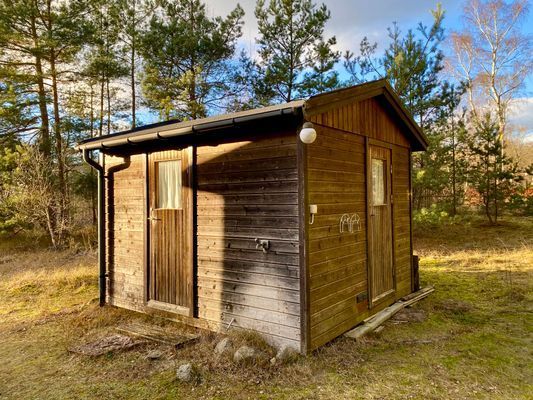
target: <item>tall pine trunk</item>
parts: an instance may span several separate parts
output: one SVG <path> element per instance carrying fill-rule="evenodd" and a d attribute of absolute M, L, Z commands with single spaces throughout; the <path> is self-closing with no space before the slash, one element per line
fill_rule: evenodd
<path fill-rule="evenodd" d="M 50 159 L 51 153 L 51 146 L 49 126 L 49 119 L 47 106 L 46 93 L 44 82 L 44 77 L 42 63 L 42 57 L 38 51 L 36 51 L 34 56 L 35 60 L 35 67 L 38 96 L 38 101 L 41 120 L 39 143 L 39 149 L 46 159 Z M 39 39 L 37 31 L 35 18 L 32 16 L 31 23 L 31 33 L 33 38 L 33 42 L 36 49 L 39 47 L 38 39 Z"/>
<path fill-rule="evenodd" d="M 456 147 L 455 124 L 452 118 L 452 216 L 456 216 L 457 212 L 457 204 L 456 183 L 457 180 L 456 175 Z"/>
<path fill-rule="evenodd" d="M 43 155 L 46 162 L 51 163 L 52 155 L 52 148 L 50 132 L 50 122 L 47 105 L 47 95 L 44 81 L 43 62 L 43 58 L 39 49 L 40 45 L 39 40 L 39 35 L 37 31 L 37 26 L 36 19 L 33 15 L 31 18 L 31 33 L 36 51 L 34 55 L 38 97 L 39 111 L 40 115 L 39 146 L 39 150 Z M 48 205 L 45 211 L 47 218 L 46 224 L 50 239 L 53 247 L 56 247 L 55 231 L 57 231 L 57 211 L 54 206 Z"/>
<path fill-rule="evenodd" d="M 132 129 L 136 128 L 136 101 L 135 78 L 135 66 L 136 44 L 136 31 L 137 27 L 135 26 L 136 14 L 136 0 L 133 0 L 132 6 L 133 6 L 132 18 L 133 22 L 132 25 L 131 48 L 131 68 L 130 72 L 131 78 L 131 97 L 132 119 Z"/>
<path fill-rule="evenodd" d="M 90 193 L 91 197 L 92 219 L 92 224 L 96 229 L 97 223 L 97 209 L 96 188 L 92 184 Z M 94 125 L 95 121 L 94 108 L 94 94 L 93 85 L 91 82 L 90 101 L 90 138 L 94 137 Z M 90 170 L 91 182 L 96 181 L 96 174 L 94 168 L 91 167 Z"/>
<path fill-rule="evenodd" d="M 106 82 L 106 87 L 107 107 L 107 134 L 109 135 L 111 132 L 111 104 L 110 85 L 110 81 L 109 77 L 107 77 Z"/>
<path fill-rule="evenodd" d="M 135 41 L 134 38 L 132 42 L 131 61 L 131 94 L 132 100 L 131 104 L 132 112 L 132 128 L 133 130 L 136 126 L 136 102 L 135 79 Z"/>
<path fill-rule="evenodd" d="M 63 152 L 63 144 L 61 128 L 61 122 L 59 104 L 58 84 L 57 79 L 56 56 L 55 49 L 52 49 L 50 53 L 50 68 L 51 72 L 53 105 L 54 123 L 54 139 L 56 156 L 59 197 L 58 202 L 58 226 L 56 230 L 57 237 L 56 241 L 58 245 L 61 245 L 68 217 L 68 197 L 66 181 L 66 177 L 65 160 Z"/>
<path fill-rule="evenodd" d="M 99 136 L 103 136 L 104 116 L 104 101 L 105 79 L 105 75 L 103 71 L 101 75 L 100 88 L 100 94 L 99 125 Z"/>

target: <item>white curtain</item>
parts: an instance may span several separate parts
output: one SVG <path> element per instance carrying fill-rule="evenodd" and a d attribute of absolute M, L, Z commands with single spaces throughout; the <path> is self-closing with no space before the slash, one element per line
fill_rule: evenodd
<path fill-rule="evenodd" d="M 162 161 L 157 163 L 158 167 L 157 174 L 157 208 L 162 209 L 179 209 L 182 207 L 181 202 L 181 188 L 182 184 L 181 179 L 181 160 L 174 160 L 170 161 Z"/>
<path fill-rule="evenodd" d="M 378 159 L 372 159 L 372 191 L 373 205 L 381 205 L 385 204 L 385 195 L 384 164 L 385 164 L 384 160 Z"/>

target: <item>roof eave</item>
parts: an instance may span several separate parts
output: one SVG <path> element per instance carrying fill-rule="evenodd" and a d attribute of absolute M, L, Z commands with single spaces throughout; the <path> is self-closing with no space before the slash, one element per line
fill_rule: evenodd
<path fill-rule="evenodd" d="M 87 150 L 111 150 L 118 147 L 156 141 L 160 139 L 167 139 L 196 134 L 202 134 L 210 132 L 214 132 L 237 126 L 253 124 L 263 120 L 267 120 L 278 117 L 289 116 L 296 116 L 300 115 L 304 101 L 296 101 L 279 106 L 270 107 L 254 110 L 184 122 L 180 122 L 162 125 L 149 126 L 145 129 L 137 129 L 99 137 L 87 139 L 79 143 L 75 148 L 80 151 Z"/>

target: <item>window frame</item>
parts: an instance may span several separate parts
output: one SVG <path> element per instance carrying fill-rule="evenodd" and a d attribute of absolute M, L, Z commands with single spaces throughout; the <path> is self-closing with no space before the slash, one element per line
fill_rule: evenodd
<path fill-rule="evenodd" d="M 155 210 L 183 210 L 183 164 L 181 158 L 172 158 L 170 159 L 163 159 L 154 161 L 155 179 L 155 186 L 154 190 L 155 200 Z M 160 202 L 161 198 L 160 193 L 160 165 L 164 163 L 177 163 L 177 169 L 179 173 L 175 176 L 179 177 L 177 196 L 178 202 L 177 207 L 160 207 Z"/>
<path fill-rule="evenodd" d="M 371 157 L 371 177 L 372 199 L 372 206 L 386 206 L 389 204 L 387 200 L 388 187 L 387 164 L 387 159 L 378 157 Z M 381 161 L 381 165 L 383 166 L 382 171 L 382 184 L 383 194 L 381 202 L 376 202 L 376 196 L 375 198 L 377 184 L 376 186 L 374 178 L 375 177 L 374 172 L 374 161 Z"/>

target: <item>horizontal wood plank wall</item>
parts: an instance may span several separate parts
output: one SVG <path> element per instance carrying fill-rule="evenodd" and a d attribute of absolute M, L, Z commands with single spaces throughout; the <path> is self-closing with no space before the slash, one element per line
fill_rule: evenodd
<path fill-rule="evenodd" d="M 296 136 L 294 132 L 266 138 L 207 146 L 197 147 L 197 247 L 198 317 L 212 323 L 257 330 L 270 342 L 277 345 L 288 344 L 300 349 L 299 241 L 298 218 L 298 185 Z M 255 238 L 270 240 L 270 248 L 266 254 L 256 247 Z"/>
<path fill-rule="evenodd" d="M 130 165 L 126 168 L 110 174 L 110 168 L 115 168 L 125 163 L 122 157 L 105 156 L 106 172 L 106 231 L 107 247 L 106 251 L 108 275 L 107 282 L 108 293 L 107 300 L 108 304 L 115 305 L 131 309 L 136 309 L 143 304 L 145 295 L 144 281 L 145 277 L 144 264 L 144 233 L 145 169 L 144 155 L 136 155 L 130 157 Z"/>
<path fill-rule="evenodd" d="M 308 226 L 309 234 L 309 276 L 310 320 L 310 346 L 312 350 L 336 337 L 345 330 L 344 325 L 356 315 L 366 309 L 368 305 L 367 301 L 356 303 L 355 299 L 358 294 L 366 291 L 367 272 L 366 267 L 366 237 L 364 228 L 366 223 L 365 188 L 365 152 L 364 137 L 333 129 L 317 126 L 317 140 L 307 148 L 308 160 L 308 194 L 309 204 L 315 204 L 319 207 L 314 223 Z M 361 219 L 361 230 L 356 233 L 340 233 L 339 221 L 341 216 L 346 213 L 350 214 L 357 213 Z"/>
<path fill-rule="evenodd" d="M 309 225 L 309 265 L 310 273 L 309 292 L 311 308 L 310 325 L 310 350 L 314 349 L 328 342 L 411 291 L 411 284 L 409 204 L 409 143 L 403 134 L 400 126 L 375 97 L 367 100 L 343 105 L 309 117 L 314 124 L 318 134 L 316 141 L 307 148 L 309 204 L 318 204 L 318 212 L 313 225 Z M 365 137 L 393 144 L 393 228 L 396 277 L 396 296 L 388 302 L 383 302 L 369 311 L 367 299 L 357 302 L 357 295 L 368 294 L 367 264 L 366 221 Z M 357 213 L 361 219 L 361 231 L 353 234 L 339 233 L 339 219 L 345 213 Z"/>

